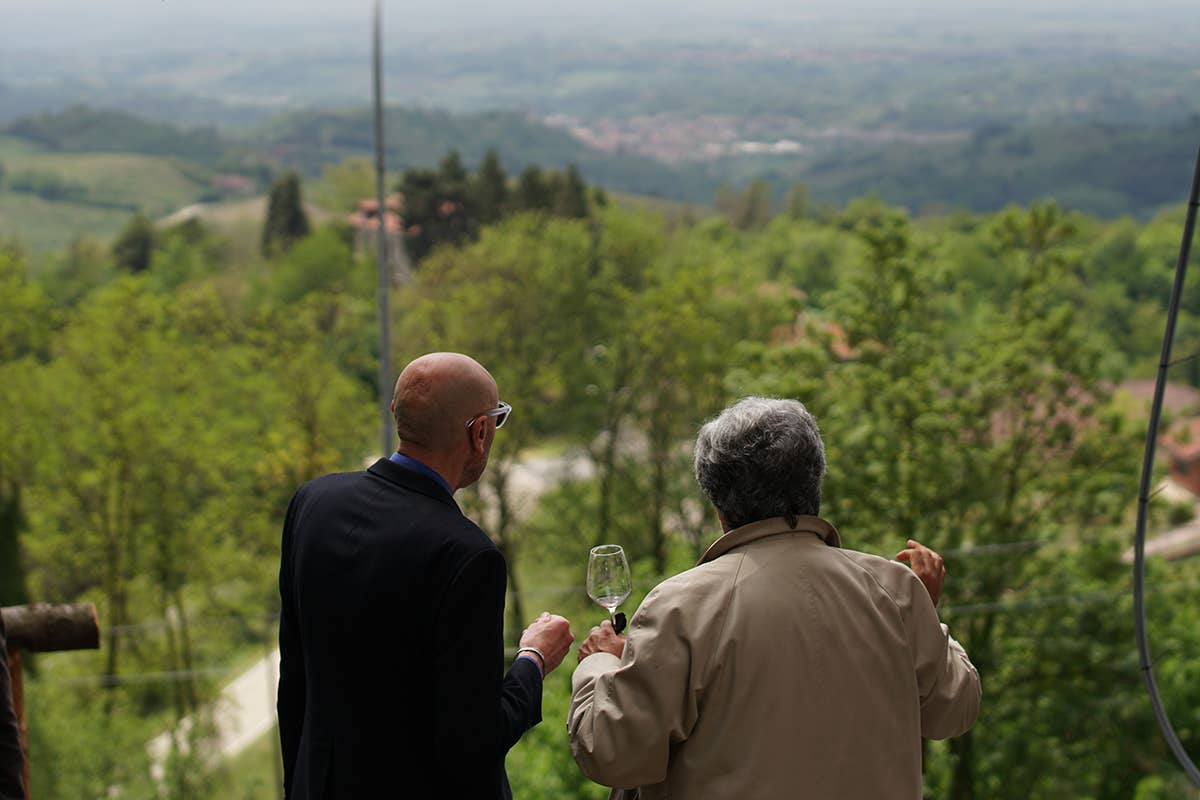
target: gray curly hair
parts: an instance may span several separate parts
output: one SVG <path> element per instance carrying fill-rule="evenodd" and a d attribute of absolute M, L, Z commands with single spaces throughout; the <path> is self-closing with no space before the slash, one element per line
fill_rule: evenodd
<path fill-rule="evenodd" d="M 792 526 L 800 515 L 819 515 L 821 485 L 825 470 L 825 454 L 816 419 L 799 401 L 751 396 L 741 399 L 701 428 L 696 442 L 694 460 L 696 478 L 702 490 L 732 528 L 774 517 L 785 517 Z"/>

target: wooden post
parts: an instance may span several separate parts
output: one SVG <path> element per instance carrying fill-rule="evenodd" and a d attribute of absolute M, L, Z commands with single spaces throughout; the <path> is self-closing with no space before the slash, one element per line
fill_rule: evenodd
<path fill-rule="evenodd" d="M 11 686 L 15 713 L 17 718 L 21 747 L 24 759 L 24 768 L 23 781 L 25 796 L 25 800 L 30 800 L 30 768 L 29 751 L 24 699 L 22 663 L 20 651 L 14 648 L 8 655 L 8 664 L 11 680 Z"/>
<path fill-rule="evenodd" d="M 7 632 L 8 659 L 11 676 L 14 707 L 17 717 L 24 760 L 25 800 L 30 800 L 30 754 L 27 733 L 21 655 L 22 650 L 34 652 L 98 649 L 100 644 L 98 618 L 93 604 L 56 605 L 46 604 L 29 605 L 0 608 L 0 617 Z"/>
<path fill-rule="evenodd" d="M 36 652 L 93 649 L 99 649 L 99 627 L 95 607 L 91 604 L 54 605 L 49 604 L 35 604 L 31 605 L 0 608 L 6 630 L 9 648 Z"/>

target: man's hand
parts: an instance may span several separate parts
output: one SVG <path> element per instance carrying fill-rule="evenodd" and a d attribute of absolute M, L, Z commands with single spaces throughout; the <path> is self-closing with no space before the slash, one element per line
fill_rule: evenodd
<path fill-rule="evenodd" d="M 569 621 L 564 617 L 544 611 L 522 634 L 519 646 L 535 648 L 545 656 L 543 667 L 543 675 L 549 675 L 562 661 L 574 640 Z"/>
<path fill-rule="evenodd" d="M 580 647 L 577 656 L 577 660 L 581 661 L 588 656 L 600 652 L 608 652 L 620 658 L 623 652 L 626 637 L 615 632 L 611 622 L 606 620 L 599 626 L 592 628 L 588 637 Z"/>
<path fill-rule="evenodd" d="M 907 540 L 908 548 L 897 554 L 896 560 L 909 563 L 914 572 L 925 586 L 935 607 L 937 606 L 946 573 L 942 557 L 937 553 L 914 540 Z"/>

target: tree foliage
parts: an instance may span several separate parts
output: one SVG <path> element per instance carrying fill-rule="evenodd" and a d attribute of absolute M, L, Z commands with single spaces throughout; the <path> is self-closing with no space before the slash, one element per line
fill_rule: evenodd
<path fill-rule="evenodd" d="M 139 212 L 132 217 L 114 243 L 112 249 L 112 255 L 117 267 L 131 273 L 140 273 L 146 271 L 149 267 L 156 240 L 156 231 L 153 223 L 143 214 Z"/>
<path fill-rule="evenodd" d="M 583 219 L 590 215 L 588 188 L 576 167 L 571 165 L 562 173 L 548 172 L 536 165 L 528 165 L 518 179 L 516 187 L 510 190 L 506 173 L 495 150 L 488 150 L 476 174 L 467 170 L 458 152 L 451 150 L 436 170 L 417 168 L 406 170 L 397 188 L 403 197 L 403 220 L 407 252 L 414 261 L 423 261 L 439 244 L 458 245 L 475 240 L 482 225 L 493 224 L 512 214 L 527 211 L 542 212 L 569 219 Z"/>
<path fill-rule="evenodd" d="M 580 591 L 587 546 L 615 540 L 632 556 L 637 596 L 693 561 L 720 530 L 690 476 L 691 443 L 698 425 L 736 397 L 752 392 L 800 398 L 819 417 L 830 463 L 822 510 L 852 547 L 891 557 L 913 536 L 944 552 L 950 570 L 941 614 L 982 671 L 986 701 L 971 735 L 925 748 L 928 797 L 1176 797 L 1182 789 L 1141 692 L 1124 566 L 1141 433 L 1137 407 L 1118 388 L 1123 380 L 1152 376 L 1178 232 L 1176 210 L 1145 224 L 1100 222 L 1045 203 L 994 214 L 917 218 L 869 197 L 836 211 L 798 207 L 766 220 L 732 205 L 728 215 L 669 224 L 653 213 L 598 203 L 572 172 L 528 171 L 511 186 L 497 156 L 473 173 L 453 154 L 436 169 L 405 174 L 406 208 L 430 215 L 430 240 L 414 282 L 395 291 L 397 363 L 434 348 L 467 351 L 491 370 L 515 413 L 498 437 L 484 481 L 458 499 L 503 548 L 509 567 L 508 635 L 514 638 L 542 607 L 570 614 L 581 637 L 600 613 Z M 277 535 L 284 506 L 298 484 L 322 472 L 358 468 L 373 456 L 376 343 L 373 269 L 353 255 L 344 227 L 321 227 L 262 257 L 240 250 L 218 230 L 195 222 L 150 233 L 141 267 L 89 239 L 34 262 L 0 247 L 0 571 L 0 600 L 96 601 L 105 638 L 101 652 L 46 656 L 32 680 L 35 784 L 63 796 L 93 796 L 120 784 L 130 796 L 153 795 L 144 743 L 163 729 L 202 744 L 212 731 L 203 725 L 185 735 L 181 719 L 207 710 L 227 668 L 262 652 L 276 606 Z M 1161 686 L 1188 745 L 1197 746 L 1197 565 L 1185 561 L 1150 565 L 1152 629 Z M 508 759 L 516 794 L 531 798 L 604 796 L 576 770 L 561 734 L 570 679 L 565 669 L 547 681 L 545 720 Z M 232 796 L 231 779 L 176 750 L 165 791 L 178 797 Z M 1194 291 L 1186 299 L 1180 348 L 1199 343 Z M 1200 387 L 1185 361 L 1172 376 Z M 588 199 L 586 214 L 566 213 L 581 195 Z M 1169 508 L 1155 504 L 1156 521 L 1170 525 Z"/>
<path fill-rule="evenodd" d="M 262 228 L 261 247 L 264 255 L 272 255 L 289 250 L 294 243 L 308 235 L 311 228 L 303 203 L 301 180 L 297 172 L 288 172 L 273 183 L 269 191 L 266 217 Z"/>

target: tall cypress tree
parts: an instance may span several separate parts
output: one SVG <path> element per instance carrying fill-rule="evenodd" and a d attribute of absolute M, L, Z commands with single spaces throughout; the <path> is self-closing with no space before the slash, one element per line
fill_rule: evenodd
<path fill-rule="evenodd" d="M 302 192 L 300 177 L 296 172 L 290 171 L 274 182 L 270 188 L 267 213 L 262 232 L 262 253 L 268 256 L 287 251 L 297 241 L 308 235 L 310 231 L 310 224 L 303 207 Z"/>
<path fill-rule="evenodd" d="M 786 206 L 787 214 L 792 220 L 799 220 L 804 218 L 808 215 L 810 202 L 809 192 L 807 186 L 802 183 L 797 183 L 792 187 L 787 196 Z"/>
<path fill-rule="evenodd" d="M 548 211 L 552 209 L 554 204 L 554 198 L 549 182 L 543 174 L 540 168 L 535 165 L 530 165 L 522 173 L 519 180 L 516 195 L 516 205 L 519 210 L 528 211 L 533 211 L 537 210 Z"/>
<path fill-rule="evenodd" d="M 403 223 L 405 228 L 405 246 L 411 261 L 417 262 L 424 258 L 432 249 L 437 242 L 437 213 L 440 202 L 441 183 L 439 174 L 433 170 L 414 168 L 405 171 L 398 188 L 404 199 Z"/>
<path fill-rule="evenodd" d="M 140 273 L 149 268 L 156 240 L 156 233 L 153 223 L 139 211 L 128 222 L 112 246 L 112 255 L 116 265 L 120 268 L 133 273 Z"/>
<path fill-rule="evenodd" d="M 500 162 L 496 149 L 488 149 L 474 183 L 474 195 L 477 217 L 481 224 L 488 224 L 498 221 L 503 215 L 508 202 L 507 176 Z"/>
<path fill-rule="evenodd" d="M 587 187 L 575 165 L 569 165 L 562 177 L 557 188 L 557 194 L 554 211 L 559 216 L 569 218 L 586 218 L 589 213 L 587 193 Z"/>
<path fill-rule="evenodd" d="M 439 175 L 445 192 L 452 192 L 466 186 L 469 177 L 459 153 L 456 149 L 451 149 L 439 164 Z"/>

